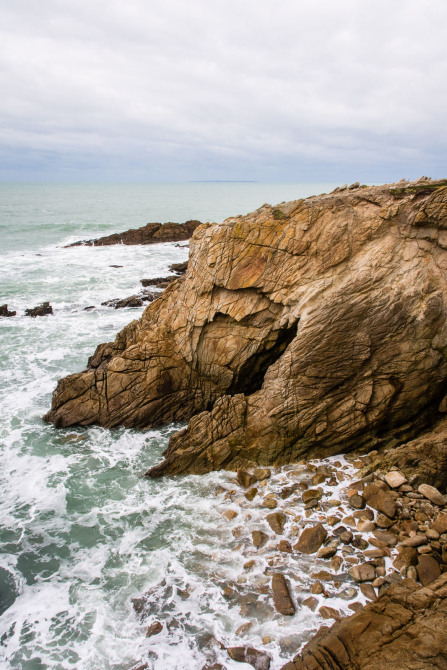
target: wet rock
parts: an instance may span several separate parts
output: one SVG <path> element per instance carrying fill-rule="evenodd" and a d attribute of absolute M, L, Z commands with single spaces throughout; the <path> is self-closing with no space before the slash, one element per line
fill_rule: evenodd
<path fill-rule="evenodd" d="M 360 532 L 371 532 L 375 530 L 376 526 L 377 525 L 373 522 L 368 520 L 361 520 L 357 525 L 357 530 Z"/>
<path fill-rule="evenodd" d="M 269 655 L 264 652 L 262 652 L 251 647 L 229 647 L 227 651 L 231 659 L 238 662 L 251 664 L 256 670 L 269 670 L 270 668 L 271 659 Z"/>
<path fill-rule="evenodd" d="M 331 542 L 326 546 L 319 549 L 317 553 L 317 558 L 328 559 L 332 558 L 336 554 L 339 544 L 339 540 L 337 539 Z"/>
<path fill-rule="evenodd" d="M 353 616 L 338 621 L 329 629 L 322 629 L 292 661 L 283 666 L 282 670 L 326 670 L 330 668 L 348 670 L 391 668 L 398 670 L 421 669 L 425 670 L 444 669 L 447 655 L 447 638 L 445 634 L 447 615 L 445 605 L 447 594 L 447 573 L 427 588 L 421 588 L 411 579 L 390 586 L 380 598 L 368 604 Z"/>
<path fill-rule="evenodd" d="M 246 499 L 250 501 L 251 501 L 254 499 L 258 492 L 257 488 L 251 488 L 244 494 Z"/>
<path fill-rule="evenodd" d="M 376 592 L 374 588 L 371 584 L 363 583 L 360 584 L 360 589 L 363 595 L 370 600 L 375 600 L 377 596 Z"/>
<path fill-rule="evenodd" d="M 340 541 L 346 544 L 350 543 L 353 539 L 353 534 L 352 532 L 348 530 L 344 530 L 339 536 L 340 537 Z"/>
<path fill-rule="evenodd" d="M 320 581 L 315 581 L 312 585 L 310 590 L 312 594 L 317 595 L 324 593 L 325 590 L 323 586 Z"/>
<path fill-rule="evenodd" d="M 322 495 L 322 490 L 320 489 L 311 489 L 307 490 L 302 493 L 302 497 L 303 503 L 307 503 L 311 501 L 317 501 L 321 499 Z"/>
<path fill-rule="evenodd" d="M 396 502 L 387 491 L 385 491 L 375 484 L 372 484 L 365 487 L 363 494 L 367 504 L 393 520 L 396 512 Z"/>
<path fill-rule="evenodd" d="M 169 270 L 176 273 L 181 275 L 186 273 L 186 271 L 188 267 L 188 261 L 183 261 L 185 262 L 178 263 L 174 263 L 169 266 Z M 200 226 L 200 222 L 196 222 L 199 224 Z"/>
<path fill-rule="evenodd" d="M 255 485 L 257 481 L 256 477 L 250 473 L 240 468 L 237 472 L 237 480 L 242 487 L 247 489 Z"/>
<path fill-rule="evenodd" d="M 270 526 L 273 531 L 277 534 L 282 534 L 284 526 L 286 521 L 286 515 L 280 512 L 276 512 L 267 515 L 266 520 Z"/>
<path fill-rule="evenodd" d="M 365 582 L 374 580 L 376 575 L 374 567 L 367 563 L 363 563 L 365 564 L 355 565 L 348 570 L 349 574 L 356 583 Z"/>
<path fill-rule="evenodd" d="M 275 573 L 272 578 L 272 589 L 275 608 L 278 612 L 284 615 L 291 615 L 295 614 L 295 607 L 291 598 L 288 586 L 284 575 L 280 573 Z"/>
<path fill-rule="evenodd" d="M 421 484 L 418 488 L 418 492 L 433 503 L 437 505 L 442 506 L 446 504 L 447 500 L 445 496 L 441 494 L 439 490 L 436 488 L 427 484 Z"/>
<path fill-rule="evenodd" d="M 262 501 L 261 506 L 267 509 L 274 509 L 278 506 L 278 502 L 276 499 L 272 498 L 266 498 Z"/>
<path fill-rule="evenodd" d="M 178 279 L 178 275 L 171 275 L 164 277 L 148 278 L 144 278 L 139 281 L 143 287 L 153 286 L 165 288 L 168 285 L 174 280 Z"/>
<path fill-rule="evenodd" d="M 391 547 L 396 545 L 398 541 L 397 537 L 394 533 L 387 531 L 380 530 L 378 531 L 374 531 L 374 535 L 378 540 L 382 542 L 387 546 Z"/>
<path fill-rule="evenodd" d="M 365 500 L 362 495 L 356 494 L 355 494 L 350 497 L 349 502 L 350 506 L 355 509 L 359 510 L 365 507 Z"/>
<path fill-rule="evenodd" d="M 306 528 L 301 534 L 297 543 L 295 544 L 294 549 L 301 552 L 301 553 L 310 554 L 317 552 L 326 538 L 327 532 L 322 524 L 318 524 L 315 526 Z"/>
<path fill-rule="evenodd" d="M 302 601 L 302 605 L 306 606 L 307 607 L 313 611 L 315 611 L 318 604 L 318 600 L 316 598 L 312 597 L 308 597 Z"/>
<path fill-rule="evenodd" d="M 45 302 L 33 308 L 25 309 L 25 315 L 33 317 L 33 318 L 53 314 L 53 310 L 49 302 Z"/>
<path fill-rule="evenodd" d="M 278 544 L 278 550 L 284 553 L 292 553 L 292 548 L 290 542 L 287 540 L 281 540 Z"/>
<path fill-rule="evenodd" d="M 318 611 L 322 618 L 327 619 L 333 619 L 338 620 L 342 617 L 341 616 L 339 611 L 333 608 L 326 606 L 321 606 Z"/>
<path fill-rule="evenodd" d="M 407 482 L 406 477 L 401 473 L 397 471 L 393 471 L 385 474 L 385 482 L 392 488 L 397 488 L 401 486 Z"/>
<path fill-rule="evenodd" d="M 236 517 L 238 515 L 237 512 L 231 509 L 227 509 L 229 510 L 225 510 L 221 515 L 229 521 L 230 521 Z"/>
<path fill-rule="evenodd" d="M 394 560 L 393 564 L 396 569 L 400 571 L 403 569 L 408 569 L 408 567 L 416 565 L 418 560 L 418 554 L 415 548 L 411 547 L 399 546 L 397 555 Z"/>
<path fill-rule="evenodd" d="M 253 473 L 253 475 L 258 481 L 262 481 L 267 479 L 270 478 L 271 474 L 271 470 L 267 468 L 256 468 Z"/>
<path fill-rule="evenodd" d="M 8 308 L 7 304 L 3 304 L 5 305 L 0 305 L 0 317 L 12 317 L 16 315 L 16 311 L 9 311 Z"/>
<path fill-rule="evenodd" d="M 441 574 L 440 567 L 436 560 L 432 557 L 427 555 L 421 555 L 418 560 L 416 567 L 417 572 L 419 580 L 423 586 L 427 586 L 439 578 Z"/>
<path fill-rule="evenodd" d="M 112 307 L 115 309 L 130 308 L 139 307 L 143 305 L 143 298 L 137 295 L 133 295 L 123 299 L 114 299 L 102 302 L 101 305 L 106 306 Z"/>
<path fill-rule="evenodd" d="M 150 625 L 147 629 L 146 633 L 146 637 L 151 637 L 158 634 L 162 631 L 163 627 L 163 625 L 158 621 L 156 621 Z"/>
<path fill-rule="evenodd" d="M 200 225 L 200 221 L 191 220 L 182 224 L 169 222 L 164 224 L 158 223 L 149 223 L 142 227 L 125 231 L 94 239 L 78 241 L 67 246 L 66 248 L 78 246 L 107 246 L 120 244 L 129 245 L 142 245 L 186 240 L 190 238 L 196 228 Z"/>

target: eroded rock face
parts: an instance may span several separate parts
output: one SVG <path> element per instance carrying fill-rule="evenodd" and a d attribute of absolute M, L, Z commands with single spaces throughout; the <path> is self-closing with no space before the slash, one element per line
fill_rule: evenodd
<path fill-rule="evenodd" d="M 334 624 L 331 629 L 323 627 L 295 659 L 284 666 L 283 670 L 380 670 L 387 668 L 406 670 L 412 668 L 420 670 L 443 670 L 447 665 L 447 637 L 445 633 L 447 622 L 447 573 L 426 587 L 420 587 L 413 581 L 408 579 L 399 584 L 393 585 L 376 601 L 368 604 L 359 612 Z"/>
<path fill-rule="evenodd" d="M 197 228 L 191 240 L 189 265 L 185 276 L 171 283 L 161 298 L 148 307 L 141 318 L 120 331 L 114 343 L 101 344 L 89 362 L 89 369 L 61 380 L 54 394 L 52 410 L 44 417 L 59 427 L 92 424 L 146 428 L 172 421 L 189 420 L 188 428 L 172 436 L 164 463 L 150 470 L 151 477 L 166 473 L 205 472 L 214 469 L 279 464 L 299 459 L 302 455 L 321 456 L 364 445 L 378 445 L 392 438 L 401 442 L 411 439 L 439 415 L 445 393 L 447 370 L 447 194 L 446 181 L 428 181 L 354 189 L 282 204 L 275 208 L 266 205 L 250 215 L 229 219 L 221 225 L 205 224 Z"/>

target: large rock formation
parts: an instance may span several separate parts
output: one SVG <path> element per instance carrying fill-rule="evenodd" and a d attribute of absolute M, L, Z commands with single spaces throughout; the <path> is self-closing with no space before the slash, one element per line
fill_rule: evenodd
<path fill-rule="evenodd" d="M 266 205 L 248 216 L 231 218 L 220 225 L 205 224 L 197 228 L 191 240 L 189 267 L 185 276 L 169 285 L 162 297 L 147 308 L 140 320 L 130 323 L 113 342 L 99 346 L 86 371 L 61 379 L 54 394 L 52 408 L 45 418 L 60 427 L 76 424 L 124 425 L 144 428 L 172 421 L 190 420 L 188 427 L 171 438 L 165 461 L 149 473 L 155 476 L 164 473 L 203 472 L 219 468 L 233 469 L 255 463 L 282 464 L 307 455 L 325 455 L 358 447 L 402 442 L 414 438 L 420 430 L 432 424 L 446 408 L 447 376 L 447 181 L 420 180 L 410 183 L 346 189 L 273 207 Z"/>
<path fill-rule="evenodd" d="M 443 574 L 438 580 L 423 588 L 408 579 L 399 584 L 393 585 L 375 602 L 370 603 L 358 613 L 333 625 L 331 629 L 323 628 L 292 661 L 283 666 L 283 670 L 383 670 L 389 668 L 395 670 L 444 670 L 447 666 L 447 574 Z"/>
<path fill-rule="evenodd" d="M 195 220 L 190 220 L 182 224 L 170 222 L 162 224 L 160 223 L 149 223 L 144 226 L 137 229 L 130 229 L 121 233 L 117 233 L 94 239 L 78 241 L 68 245 L 66 247 L 81 246 L 105 246 L 121 244 L 128 245 L 139 245 L 154 244 L 164 242 L 173 242 L 186 240 L 190 238 L 194 231 L 202 222 Z"/>

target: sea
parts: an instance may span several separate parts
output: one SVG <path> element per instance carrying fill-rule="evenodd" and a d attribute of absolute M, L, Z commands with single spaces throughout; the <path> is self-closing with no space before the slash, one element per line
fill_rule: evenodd
<path fill-rule="evenodd" d="M 138 227 L 150 222 L 198 220 L 220 223 L 227 217 L 250 212 L 267 202 L 273 204 L 330 191 L 337 184 L 194 183 L 176 184 L 97 184 L 1 183 L 0 188 L 0 302 L 18 313 L 14 318 L 0 318 L 0 454 L 0 667 L 4 670 L 130 670 L 144 664 L 150 670 L 200 670 L 213 660 L 229 670 L 253 667 L 230 660 L 224 647 L 245 644 L 266 649 L 272 658 L 271 670 L 279 669 L 322 622 L 309 610 L 289 618 L 277 615 L 248 596 L 242 605 L 224 597 L 225 584 L 248 584 L 242 569 L 250 552 L 242 547 L 235 524 L 221 516 L 231 501 L 215 492 L 234 489 L 234 473 L 224 472 L 151 480 L 143 477 L 148 468 L 160 461 L 171 434 L 182 426 L 170 425 L 144 432 L 123 428 L 111 430 L 93 426 L 58 430 L 42 421 L 58 379 L 84 369 L 97 344 L 112 340 L 121 328 L 142 314 L 143 308 L 114 309 L 100 303 L 139 292 L 141 279 L 169 274 L 168 265 L 188 259 L 188 243 L 167 243 L 147 246 L 65 247 L 69 243 Z M 54 314 L 36 319 L 25 315 L 25 309 L 50 301 Z M 149 593 L 150 608 L 145 617 L 138 616 L 132 600 Z M 313 565 L 295 564 L 296 582 L 304 584 Z M 288 468 L 274 472 L 269 487 L 288 481 Z M 258 511 L 247 502 L 245 525 L 256 522 Z M 147 627 L 156 620 L 164 627 L 158 635 L 146 637 Z M 267 582 L 261 569 L 257 578 L 261 586 Z"/>

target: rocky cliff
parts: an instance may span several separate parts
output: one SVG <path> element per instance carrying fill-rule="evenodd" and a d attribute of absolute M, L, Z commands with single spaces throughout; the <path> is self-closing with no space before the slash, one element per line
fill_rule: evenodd
<path fill-rule="evenodd" d="M 345 189 L 272 207 L 267 204 L 248 216 L 231 218 L 220 225 L 199 225 L 191 239 L 189 267 L 185 277 L 171 283 L 162 296 L 148 307 L 139 321 L 132 322 L 110 343 L 100 345 L 89 361 L 88 369 L 59 381 L 51 410 L 44 418 L 59 427 L 94 424 L 143 428 L 173 421 L 189 421 L 188 427 L 172 437 L 164 462 L 148 474 L 195 472 L 260 464 L 283 464 L 305 455 L 325 455 L 366 445 L 377 447 L 385 441 L 395 444 L 416 437 L 420 430 L 435 423 L 447 408 L 447 307 L 447 182 L 422 179 L 417 182 Z"/>

